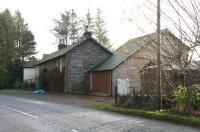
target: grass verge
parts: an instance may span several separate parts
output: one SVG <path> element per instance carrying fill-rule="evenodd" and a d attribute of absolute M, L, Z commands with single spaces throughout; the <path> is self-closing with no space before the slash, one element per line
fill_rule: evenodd
<path fill-rule="evenodd" d="M 18 94 L 31 93 L 31 91 L 30 90 L 26 90 L 14 89 L 1 89 L 0 91 L 0 95 L 1 93 L 4 94 Z"/>
<path fill-rule="evenodd" d="M 113 112 L 129 115 L 135 115 L 145 117 L 156 119 L 172 122 L 176 123 L 181 124 L 192 126 L 200 128 L 200 118 L 198 118 L 191 116 L 183 116 L 167 112 L 161 111 L 148 111 L 137 109 L 133 109 L 118 107 L 111 104 L 107 104 L 105 103 L 103 104 L 96 104 L 92 105 L 92 108 L 108 111 Z"/>

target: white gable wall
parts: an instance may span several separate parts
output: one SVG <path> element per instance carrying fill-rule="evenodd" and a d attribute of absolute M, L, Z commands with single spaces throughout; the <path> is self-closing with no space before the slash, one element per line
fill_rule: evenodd
<path fill-rule="evenodd" d="M 25 81 L 30 80 L 30 79 L 35 81 L 36 73 L 36 68 L 24 68 L 23 71 L 23 81 Z"/>

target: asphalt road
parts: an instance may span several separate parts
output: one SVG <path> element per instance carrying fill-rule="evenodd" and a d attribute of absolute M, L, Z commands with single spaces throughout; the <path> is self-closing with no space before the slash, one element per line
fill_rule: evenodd
<path fill-rule="evenodd" d="M 72 105 L 62 104 L 47 102 L 43 102 L 36 100 L 32 100 L 24 98 L 16 97 L 5 95 L 0 95 L 0 132 L 200 132 L 200 129 L 160 121 L 147 119 L 136 117 L 131 117 L 119 114 L 112 113 L 95 110 L 87 108 L 84 108 Z"/>

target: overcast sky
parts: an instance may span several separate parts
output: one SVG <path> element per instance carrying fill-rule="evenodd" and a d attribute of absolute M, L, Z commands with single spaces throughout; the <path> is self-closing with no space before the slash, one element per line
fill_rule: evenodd
<path fill-rule="evenodd" d="M 7 7 L 13 14 L 18 8 L 22 14 L 25 20 L 28 24 L 30 29 L 34 34 L 37 45 L 37 51 L 39 51 L 37 57 L 41 58 L 43 53 L 50 53 L 57 50 L 56 39 L 55 35 L 50 31 L 54 26 L 53 19 L 59 19 L 61 13 L 62 13 L 66 10 L 76 9 L 75 10 L 79 16 L 84 17 L 89 8 L 93 16 L 96 12 L 96 10 L 99 6 L 103 12 L 104 20 L 106 21 L 108 32 L 109 30 L 109 36 L 114 47 L 118 47 L 129 39 L 140 36 L 146 33 L 155 32 L 156 13 L 149 10 L 146 6 L 150 0 L 0 0 L 0 11 L 4 11 Z M 144 14 L 145 14 L 151 19 L 149 22 Z M 163 9 L 167 9 L 166 5 L 163 5 Z M 162 28 L 166 27 L 163 21 Z M 141 30 L 141 27 L 146 30 L 144 31 Z M 149 8 L 152 8 L 151 3 Z M 155 0 L 152 1 L 156 2 Z"/>

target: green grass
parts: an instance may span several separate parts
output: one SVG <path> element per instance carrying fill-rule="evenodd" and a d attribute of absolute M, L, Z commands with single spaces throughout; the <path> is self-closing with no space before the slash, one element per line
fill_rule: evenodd
<path fill-rule="evenodd" d="M 31 93 L 31 91 L 30 90 L 26 90 L 14 89 L 2 89 L 1 88 L 0 93 L 5 94 L 18 94 Z"/>
<path fill-rule="evenodd" d="M 156 119 L 163 120 L 176 123 L 187 125 L 198 127 L 200 127 L 200 118 L 195 117 L 191 116 L 183 116 L 167 112 L 161 111 L 148 111 L 137 109 L 133 109 L 118 107 L 111 104 L 107 104 L 103 103 L 105 104 L 96 104 L 92 105 L 92 108 L 103 110 L 119 113 L 124 114 L 131 115 L 135 115 L 145 117 Z"/>

